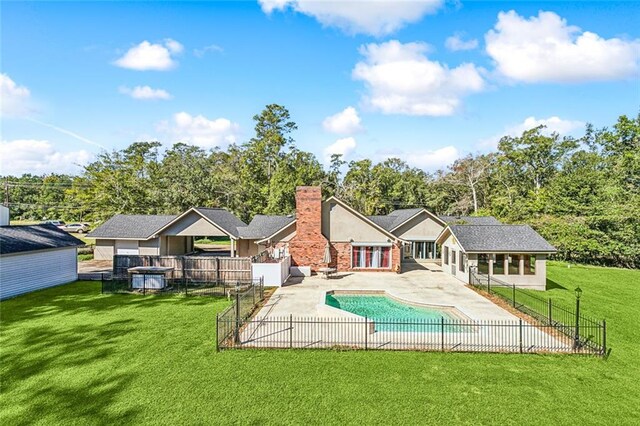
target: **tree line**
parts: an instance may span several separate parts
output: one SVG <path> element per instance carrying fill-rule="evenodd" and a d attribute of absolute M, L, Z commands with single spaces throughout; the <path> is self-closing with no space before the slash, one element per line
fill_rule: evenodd
<path fill-rule="evenodd" d="M 177 214 L 193 206 L 226 207 L 247 222 L 256 214 L 289 214 L 295 211 L 295 187 L 301 185 L 321 185 L 325 196 L 336 195 L 366 215 L 385 214 L 397 208 L 424 207 L 437 214 L 468 215 L 493 215 L 505 223 L 528 223 L 559 249 L 557 257 L 571 261 L 636 268 L 640 267 L 640 115 L 632 118 L 623 115 L 610 127 L 596 129 L 588 124 L 582 137 L 561 137 L 557 134 L 546 135 L 542 126 L 523 132 L 520 136 L 503 136 L 495 151 L 487 154 L 471 154 L 456 161 L 446 169 L 428 173 L 394 157 L 376 164 L 368 159 L 347 162 L 335 154 L 326 170 L 313 154 L 298 149 L 291 134 L 298 128 L 285 107 L 271 104 L 254 117 L 256 135 L 242 144 L 208 150 L 180 142 L 165 150 L 160 142 L 136 142 L 124 149 L 102 153 L 77 176 L 55 174 L 36 176 L 5 177 L 5 202 L 9 201 L 13 218 L 37 220 L 56 219 L 101 222 L 115 214 Z"/>

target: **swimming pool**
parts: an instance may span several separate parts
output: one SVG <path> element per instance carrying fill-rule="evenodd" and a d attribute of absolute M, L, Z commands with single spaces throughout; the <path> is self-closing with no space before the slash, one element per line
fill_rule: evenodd
<path fill-rule="evenodd" d="M 446 308 L 419 306 L 400 302 L 382 294 L 343 294 L 327 293 L 325 300 L 326 305 L 362 316 L 374 321 L 376 331 L 397 331 L 428 332 L 441 331 L 444 318 L 444 332 L 459 332 L 464 330 L 454 323 L 462 318 L 451 313 L 454 308 Z"/>

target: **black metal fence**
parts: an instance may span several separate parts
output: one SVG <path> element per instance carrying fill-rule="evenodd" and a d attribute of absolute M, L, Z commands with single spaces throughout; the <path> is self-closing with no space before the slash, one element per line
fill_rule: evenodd
<path fill-rule="evenodd" d="M 548 353 L 601 354 L 588 346 L 575 346 L 573 340 L 553 326 L 528 323 L 522 319 L 514 321 L 481 321 L 440 319 L 436 320 L 416 320 L 337 318 L 264 317 L 238 321 L 234 315 L 219 315 L 217 319 L 218 349 L 234 348 L 323 349 L 404 350 L 454 352 Z"/>
<path fill-rule="evenodd" d="M 552 327 L 565 336 L 572 339 L 576 348 L 584 348 L 603 355 L 607 354 L 606 329 L 606 320 L 598 320 L 586 316 L 579 312 L 578 308 L 572 309 L 555 302 L 550 298 L 546 298 L 536 294 L 532 291 L 518 288 L 514 285 L 497 279 L 491 276 L 480 274 L 471 270 L 469 274 L 470 284 L 480 290 L 497 297 L 515 309 L 534 318 L 544 326 Z"/>
<path fill-rule="evenodd" d="M 113 277 L 109 274 L 105 274 L 102 278 L 102 285 L 101 290 L 103 294 L 118 293 L 126 294 L 157 295 L 174 295 L 179 294 L 191 296 L 227 296 L 249 290 L 256 292 L 262 299 L 264 291 L 263 279 L 242 280 L 228 281 L 224 280 L 214 281 L 200 281 L 178 278 L 164 278 L 161 285 L 158 285 L 159 281 L 153 276 L 141 275 L 142 279 L 138 280 L 135 284 L 131 278 Z"/>
<path fill-rule="evenodd" d="M 233 301 L 232 305 L 220 313 L 216 315 L 216 349 L 218 350 L 225 345 L 223 343 L 229 340 L 235 342 L 240 340 L 240 331 L 263 299 L 264 301 L 264 287 L 261 282 L 259 286 L 252 286 L 242 291 L 236 291 L 233 295 Z"/>

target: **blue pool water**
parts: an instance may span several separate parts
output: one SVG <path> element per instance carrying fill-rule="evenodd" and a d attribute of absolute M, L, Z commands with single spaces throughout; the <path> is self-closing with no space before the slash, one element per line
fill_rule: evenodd
<path fill-rule="evenodd" d="M 444 332 L 460 332 L 460 327 L 450 323 L 459 320 L 442 309 L 425 307 L 420 307 L 402 303 L 388 297 L 380 295 L 353 295 L 327 294 L 325 301 L 326 305 L 366 317 L 374 321 L 376 331 L 419 331 L 432 332 L 441 330 L 443 317 L 445 323 Z"/>

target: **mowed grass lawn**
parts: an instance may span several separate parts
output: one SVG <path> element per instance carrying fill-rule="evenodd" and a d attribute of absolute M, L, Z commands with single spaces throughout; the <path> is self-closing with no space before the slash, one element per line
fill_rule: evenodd
<path fill-rule="evenodd" d="M 555 288 L 548 292 L 552 297 L 573 304 L 573 289 L 579 285 L 584 290 L 582 306 L 586 313 L 609 320 L 609 342 L 614 351 L 608 360 L 593 357 L 524 355 L 390 352 L 383 351 L 257 350 L 214 352 L 214 315 L 227 305 L 226 300 L 203 298 L 101 295 L 98 283 L 80 282 L 1 302 L 1 376 L 0 425 L 45 424 L 343 424 L 638 424 L 640 417 L 640 296 L 640 271 L 586 267 L 567 267 L 555 262 L 548 269 Z"/>

